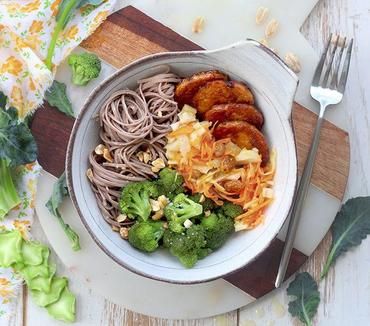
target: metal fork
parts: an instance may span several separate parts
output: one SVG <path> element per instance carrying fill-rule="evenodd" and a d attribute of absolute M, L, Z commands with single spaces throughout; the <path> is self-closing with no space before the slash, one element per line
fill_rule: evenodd
<path fill-rule="evenodd" d="M 299 186 L 296 192 L 290 214 L 290 220 L 286 237 L 285 244 L 281 258 L 277 276 L 275 283 L 276 289 L 280 286 L 284 279 L 289 262 L 298 225 L 303 206 L 309 187 L 314 165 L 316 155 L 319 143 L 320 133 L 326 109 L 329 105 L 335 105 L 342 101 L 347 81 L 350 64 L 353 45 L 353 38 L 348 42 L 346 38 L 342 38 L 338 35 L 334 36 L 331 34 L 328 43 L 315 72 L 310 91 L 312 97 L 320 103 L 320 110 L 312 142 L 305 165 Z"/>

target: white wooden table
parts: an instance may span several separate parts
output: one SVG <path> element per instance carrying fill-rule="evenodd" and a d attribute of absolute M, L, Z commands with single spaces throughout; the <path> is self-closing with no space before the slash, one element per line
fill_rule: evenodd
<path fill-rule="evenodd" d="M 370 166 L 370 72 L 369 68 L 370 52 L 370 0 L 321 0 L 304 25 L 302 31 L 317 52 L 321 53 L 323 46 L 323 40 L 327 38 L 330 31 L 337 31 L 355 38 L 356 43 L 346 96 L 347 117 L 351 143 L 351 169 L 346 198 L 370 194 L 370 174 L 366 168 Z M 284 287 L 250 306 L 221 316 L 195 321 L 171 321 L 152 318 L 134 313 L 107 301 L 73 279 L 68 271 L 59 263 L 58 270 L 60 274 L 67 275 L 78 298 L 77 326 L 147 325 L 216 325 L 223 326 L 234 325 L 249 326 L 298 325 L 299 323 L 291 319 L 287 311 L 287 300 Z M 370 325 L 370 242 L 368 238 L 361 246 L 338 261 L 320 287 L 322 299 L 316 319 L 316 324 L 325 326 Z M 50 326 L 63 324 L 49 318 L 45 310 L 35 306 L 24 289 L 18 301 L 16 316 L 11 320 L 11 326 Z M 327 237 L 303 268 L 317 277 L 326 255 L 330 241 Z M 33 232 L 37 238 L 46 242 L 46 238 L 37 222 L 33 227 Z"/>

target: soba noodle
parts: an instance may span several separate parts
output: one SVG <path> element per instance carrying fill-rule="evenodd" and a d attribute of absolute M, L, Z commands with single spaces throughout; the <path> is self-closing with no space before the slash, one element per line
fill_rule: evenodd
<path fill-rule="evenodd" d="M 166 162 L 164 147 L 166 143 L 166 135 L 170 129 L 170 125 L 177 121 L 178 106 L 174 98 L 175 86 L 181 79 L 173 73 L 166 72 L 138 81 L 138 89 L 134 91 L 127 89 L 117 91 L 110 96 L 101 109 L 99 115 L 100 129 L 100 137 L 103 145 L 109 150 L 110 157 L 104 158 L 100 153 L 92 152 L 89 158 L 91 169 L 89 176 L 99 206 L 106 221 L 114 227 L 119 228 L 133 223 L 126 220 L 122 222 L 116 218 L 120 215 L 118 205 L 121 188 L 130 181 L 139 181 L 156 177 L 156 173 L 153 172 L 151 162 L 159 158 Z M 137 155 L 145 152 L 150 161 L 143 160 Z"/>

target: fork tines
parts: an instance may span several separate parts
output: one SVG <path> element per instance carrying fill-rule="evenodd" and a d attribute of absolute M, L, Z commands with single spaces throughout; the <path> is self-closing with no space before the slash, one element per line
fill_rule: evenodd
<path fill-rule="evenodd" d="M 313 81 L 313 86 L 319 86 L 323 88 L 329 88 L 343 93 L 346 85 L 351 57 L 353 46 L 353 39 L 347 39 L 346 37 L 342 37 L 338 34 L 331 34 L 324 52 L 316 69 Z"/>

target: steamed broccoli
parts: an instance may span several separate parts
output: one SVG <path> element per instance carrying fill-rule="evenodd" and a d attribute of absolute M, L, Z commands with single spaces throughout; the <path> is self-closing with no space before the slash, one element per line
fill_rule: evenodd
<path fill-rule="evenodd" d="M 202 206 L 189 199 L 185 194 L 181 193 L 176 196 L 171 203 L 164 208 L 164 214 L 168 221 L 169 228 L 174 232 L 179 233 L 183 232 L 185 228 L 184 223 L 186 220 L 199 215 L 202 214 L 203 210 Z"/>
<path fill-rule="evenodd" d="M 145 221 L 147 222 L 136 222 L 130 229 L 128 233 L 128 239 L 131 245 L 136 248 L 142 251 L 147 252 L 152 252 L 156 250 L 159 246 L 159 241 L 162 237 L 164 233 L 163 222 Z"/>
<path fill-rule="evenodd" d="M 159 175 L 159 179 L 157 180 L 157 184 L 159 189 L 161 193 L 160 194 L 164 195 L 170 199 L 172 199 L 177 195 L 185 192 L 185 190 L 183 186 L 184 180 L 182 176 L 175 170 L 173 170 L 169 168 L 165 168 L 160 171 Z"/>
<path fill-rule="evenodd" d="M 205 233 L 204 228 L 200 225 L 194 225 L 187 229 L 185 233 L 176 233 L 169 230 L 165 230 L 163 240 L 164 247 L 168 248 L 171 254 L 178 258 L 179 260 L 185 267 L 190 268 L 194 266 L 198 260 L 203 258 L 207 256 L 210 251 L 206 247 Z"/>
<path fill-rule="evenodd" d="M 218 210 L 218 212 L 226 216 L 227 217 L 234 219 L 236 217 L 242 214 L 243 214 L 243 209 L 241 206 L 234 204 L 230 202 L 225 202 Z"/>
<path fill-rule="evenodd" d="M 234 222 L 232 218 L 226 216 L 219 213 L 218 214 L 212 213 L 210 216 L 202 218 L 201 224 L 205 230 L 205 235 L 207 243 L 207 248 L 212 249 L 210 250 L 215 250 L 221 247 L 225 243 L 228 238 L 234 231 Z"/>
<path fill-rule="evenodd" d="M 151 207 L 149 199 L 158 197 L 158 188 L 154 182 L 146 181 L 140 182 L 133 182 L 128 184 L 123 188 L 119 204 L 120 209 L 121 213 L 126 214 L 129 218 L 133 219 L 138 218 L 142 220 L 147 220 L 150 215 L 151 211 Z"/>
<path fill-rule="evenodd" d="M 85 86 L 90 80 L 98 77 L 101 70 L 101 62 L 97 55 L 90 53 L 86 52 L 79 54 L 73 54 L 68 57 L 68 63 L 71 67 L 72 71 L 72 80 L 75 85 Z"/>
<path fill-rule="evenodd" d="M 204 195 L 200 193 L 196 193 L 194 194 L 189 196 L 190 199 L 197 203 L 199 203 L 203 206 L 203 210 L 204 212 L 210 210 L 210 211 L 214 210 L 217 206 L 215 202 L 211 199 L 206 197 L 204 197 L 204 201 L 200 202 L 202 196 L 204 196 Z"/>

